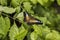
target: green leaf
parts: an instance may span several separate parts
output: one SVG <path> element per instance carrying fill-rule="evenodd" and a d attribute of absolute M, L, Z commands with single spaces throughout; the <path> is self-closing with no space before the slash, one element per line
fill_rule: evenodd
<path fill-rule="evenodd" d="M 24 15 L 23 12 L 22 12 L 18 14 L 16 18 L 20 20 L 22 23 L 24 19 Z"/>
<path fill-rule="evenodd" d="M 20 0 L 11 0 L 11 5 L 14 7 L 16 7 L 20 5 Z"/>
<path fill-rule="evenodd" d="M 51 24 L 49 20 L 47 20 L 47 17 L 40 17 L 40 19 L 43 23 L 43 25 L 47 24 Z"/>
<path fill-rule="evenodd" d="M 60 14 L 58 14 L 57 17 L 58 20 L 60 20 Z"/>
<path fill-rule="evenodd" d="M 23 24 L 19 29 L 19 33 L 15 38 L 18 40 L 23 40 L 27 33 L 27 31 L 23 26 Z"/>
<path fill-rule="evenodd" d="M 46 35 L 46 40 L 60 40 L 60 36 L 59 33 L 53 30 L 52 32 Z"/>
<path fill-rule="evenodd" d="M 30 11 L 32 6 L 30 3 L 31 2 L 24 2 L 23 5 L 24 6 L 25 10 Z"/>
<path fill-rule="evenodd" d="M 0 12 L 4 10 L 2 5 L 1 7 L 0 5 Z"/>
<path fill-rule="evenodd" d="M 16 7 L 16 11 L 18 14 L 21 10 L 21 9 L 20 6 Z"/>
<path fill-rule="evenodd" d="M 45 13 L 45 9 L 39 5 L 37 5 L 34 7 L 34 11 L 35 13 L 34 14 L 38 16 L 43 16 Z"/>
<path fill-rule="evenodd" d="M 16 18 L 18 14 L 19 14 L 21 10 L 20 6 L 18 6 L 14 9 L 16 9 L 15 13 L 16 12 L 14 16 L 14 18 Z"/>
<path fill-rule="evenodd" d="M 42 29 L 42 37 L 45 38 L 47 34 L 51 32 L 51 31 L 47 26 L 43 26 L 46 27 Z"/>
<path fill-rule="evenodd" d="M 5 37 L 6 36 L 8 31 L 9 31 L 10 25 L 10 21 L 8 17 L 5 17 L 4 21 L 5 19 L 5 25 L 6 25 L 4 33 L 5 33 Z"/>
<path fill-rule="evenodd" d="M 43 5 L 43 1 L 45 0 L 36 0 L 42 5 Z"/>
<path fill-rule="evenodd" d="M 34 4 L 37 4 L 37 0 L 32 0 L 30 1 Z"/>
<path fill-rule="evenodd" d="M 35 25 L 33 25 L 33 28 L 34 30 L 39 36 L 44 37 L 49 33 L 50 33 L 50 29 L 46 26 L 45 25 L 43 29 L 43 26 L 39 25 L 41 26 Z"/>
<path fill-rule="evenodd" d="M 0 4 L 3 5 L 7 5 L 7 0 L 0 0 Z"/>
<path fill-rule="evenodd" d="M 18 28 L 15 23 L 14 24 L 10 29 L 9 34 L 10 40 L 15 40 L 15 37 L 18 33 L 19 35 L 19 31 Z"/>
<path fill-rule="evenodd" d="M 46 7 L 50 6 L 53 1 L 54 3 L 54 0 L 37 0 L 41 5 Z"/>
<path fill-rule="evenodd" d="M 33 28 L 35 32 L 41 36 L 42 36 L 42 32 L 43 30 L 41 29 L 43 28 L 36 25 L 33 25 Z"/>
<path fill-rule="evenodd" d="M 4 35 L 6 24 L 5 26 L 5 22 L 2 16 L 0 18 L 1 23 L 0 21 L 0 34 L 3 34 Z"/>
<path fill-rule="evenodd" d="M 45 27 L 43 30 L 44 33 L 50 33 L 50 29 L 46 26 Z"/>
<path fill-rule="evenodd" d="M 5 7 L 1 6 L 0 7 L 0 11 L 6 13 L 11 14 L 15 12 L 17 10 L 11 7 L 9 7 L 3 6 Z"/>
<path fill-rule="evenodd" d="M 15 40 L 15 39 L 19 40 L 23 40 L 27 33 L 27 29 L 26 31 L 25 29 L 22 25 L 18 30 L 18 28 L 15 23 L 14 24 L 11 28 L 9 34 L 10 40 Z"/>
<path fill-rule="evenodd" d="M 32 32 L 30 36 L 31 38 L 31 40 L 37 40 L 38 35 L 34 32 Z"/>
<path fill-rule="evenodd" d="M 0 34 L 2 34 L 4 38 L 6 36 L 8 31 L 9 31 L 10 26 L 10 22 L 9 18 L 5 18 L 5 20 L 1 15 L 0 19 L 1 23 L 0 21 Z"/>
<path fill-rule="evenodd" d="M 60 5 L 60 0 L 57 0 L 58 5 Z"/>
<path fill-rule="evenodd" d="M 4 12 L 10 14 L 14 13 L 16 9 L 7 7 L 2 7 L 4 8 L 3 11 Z"/>

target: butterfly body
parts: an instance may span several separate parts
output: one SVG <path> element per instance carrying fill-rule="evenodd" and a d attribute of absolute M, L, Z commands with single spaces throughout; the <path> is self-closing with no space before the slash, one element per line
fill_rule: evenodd
<path fill-rule="evenodd" d="M 26 24 L 43 24 L 41 21 L 35 18 L 34 18 L 26 12 L 24 12 L 24 21 L 28 23 Z"/>

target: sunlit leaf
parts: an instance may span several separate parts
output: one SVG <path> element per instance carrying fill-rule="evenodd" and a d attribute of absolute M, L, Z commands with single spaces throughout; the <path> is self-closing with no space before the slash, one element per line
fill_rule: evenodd
<path fill-rule="evenodd" d="M 53 1 L 54 3 L 54 0 L 38 0 L 38 1 L 41 5 L 46 7 L 50 6 Z"/>
<path fill-rule="evenodd" d="M 32 32 L 30 36 L 31 38 L 31 40 L 37 40 L 38 35 L 34 32 Z"/>
<path fill-rule="evenodd" d="M 0 18 L 1 23 L 0 21 L 0 30 L 2 33 L 0 34 L 4 34 L 6 25 L 5 26 L 5 22 L 2 16 Z"/>
<path fill-rule="evenodd" d="M 19 33 L 15 38 L 18 40 L 23 40 L 27 33 L 27 31 L 22 25 L 19 29 Z"/>
<path fill-rule="evenodd" d="M 18 28 L 15 23 L 14 24 L 10 29 L 9 34 L 10 40 L 15 40 L 15 36 L 19 33 Z"/>
<path fill-rule="evenodd" d="M 0 12 L 4 10 L 2 6 L 0 6 Z"/>
<path fill-rule="evenodd" d="M 55 31 L 53 31 L 53 32 L 46 35 L 46 40 L 60 40 L 60 35 Z"/>
<path fill-rule="evenodd" d="M 7 5 L 7 0 L 0 0 L 0 4 L 3 5 Z"/>
<path fill-rule="evenodd" d="M 10 26 L 10 21 L 8 17 L 5 18 L 5 23 L 6 27 L 4 28 L 6 28 L 4 33 L 6 34 L 5 37 L 7 34 L 8 33 Z"/>
<path fill-rule="evenodd" d="M 16 7 L 16 11 L 18 14 L 21 10 L 21 9 L 20 6 Z"/>
<path fill-rule="evenodd" d="M 1 23 L 0 21 L 0 34 L 1 34 L 5 37 L 6 36 L 8 31 L 9 31 L 10 25 L 10 23 L 9 18 L 5 18 L 5 20 L 1 15 L 0 19 Z M 7 22 L 8 22 L 8 23 L 7 24 Z"/>
<path fill-rule="evenodd" d="M 57 0 L 58 5 L 60 5 L 60 0 Z"/>
<path fill-rule="evenodd" d="M 7 7 L 2 7 L 4 8 L 3 11 L 3 12 L 11 14 L 15 12 L 16 9 Z"/>
<path fill-rule="evenodd" d="M 41 36 L 42 36 L 42 32 L 43 30 L 41 29 L 43 28 L 36 25 L 33 25 L 33 28 L 35 32 Z"/>
<path fill-rule="evenodd" d="M 20 0 L 11 0 L 11 5 L 14 7 L 16 7 L 20 5 Z"/>
<path fill-rule="evenodd" d="M 36 4 L 37 2 L 37 0 L 31 0 L 33 4 Z"/>
<path fill-rule="evenodd" d="M 24 5 L 25 10 L 30 11 L 32 6 L 30 3 L 31 2 L 24 2 L 23 5 L 24 3 L 23 7 Z"/>
<path fill-rule="evenodd" d="M 24 19 L 24 15 L 22 11 L 21 13 L 18 14 L 16 18 L 20 20 L 21 21 L 25 20 Z"/>

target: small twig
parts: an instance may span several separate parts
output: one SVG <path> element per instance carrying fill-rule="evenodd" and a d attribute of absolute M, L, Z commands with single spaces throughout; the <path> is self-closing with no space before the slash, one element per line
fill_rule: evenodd
<path fill-rule="evenodd" d="M 7 15 L 7 14 L 2 13 L 2 15 L 3 15 L 10 18 L 14 20 L 18 21 L 20 20 L 16 20 L 16 19 L 12 17 Z"/>

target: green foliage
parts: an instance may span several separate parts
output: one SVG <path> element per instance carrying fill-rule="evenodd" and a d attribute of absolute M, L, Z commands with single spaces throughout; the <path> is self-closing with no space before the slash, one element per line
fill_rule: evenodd
<path fill-rule="evenodd" d="M 32 0 L 30 1 L 34 4 L 37 4 L 37 0 Z"/>
<path fill-rule="evenodd" d="M 11 14 L 15 12 L 15 9 L 13 8 L 4 7 L 4 8 L 3 12 Z"/>
<path fill-rule="evenodd" d="M 0 6 L 0 11 L 3 11 L 4 10 L 2 6 Z"/>
<path fill-rule="evenodd" d="M 31 10 L 32 6 L 30 2 L 24 2 L 23 5 L 25 10 L 28 11 L 28 12 L 33 14 L 34 12 Z M 26 9 L 26 7 L 27 7 L 27 8 Z"/>
<path fill-rule="evenodd" d="M 37 25 L 35 25 L 33 27 L 35 31 L 33 33 L 35 33 L 33 34 L 32 37 L 36 37 L 36 39 L 35 38 L 32 38 L 36 40 L 38 35 L 39 35 L 39 37 L 42 37 L 43 38 L 43 40 L 60 40 L 60 36 L 59 33 L 56 31 L 55 30 L 51 30 L 49 28 L 45 27 L 45 28 L 42 28 L 42 26 L 39 27 L 37 27 Z M 40 31 L 39 30 L 40 30 Z M 35 35 L 34 34 L 35 34 Z M 37 36 L 36 36 L 37 35 Z"/>
<path fill-rule="evenodd" d="M 14 22 L 14 25 L 11 27 L 9 35 L 10 39 L 11 40 L 15 40 L 15 36 L 19 33 L 18 28 Z M 12 30 L 13 30 L 13 31 L 12 32 Z"/>
<path fill-rule="evenodd" d="M 35 32 L 32 32 L 31 35 L 31 40 L 37 40 L 38 36 Z"/>
<path fill-rule="evenodd" d="M 60 5 L 60 0 L 57 0 L 58 5 Z"/>
<path fill-rule="evenodd" d="M 60 14 L 58 12 L 58 8 L 60 8 L 60 0 L 0 0 L 0 40 L 60 40 Z M 25 22 L 24 21 L 24 12 L 26 12 L 27 11 L 29 15 L 33 16 L 34 18 L 38 18 L 37 19 L 42 21 L 43 22 L 42 26 L 41 24 L 35 24 L 29 25 Z"/>
<path fill-rule="evenodd" d="M 19 29 L 19 33 L 15 38 L 18 40 L 23 40 L 27 33 L 27 31 L 23 26 L 23 24 Z"/>
<path fill-rule="evenodd" d="M 18 28 L 14 22 L 14 25 L 11 27 L 9 35 L 10 39 L 11 40 L 23 40 L 26 34 L 27 34 L 27 30 L 22 26 L 18 29 Z M 12 30 L 13 30 L 13 31 L 12 32 Z"/>
<path fill-rule="evenodd" d="M 27 11 L 31 10 L 31 6 L 32 7 L 30 3 L 31 2 L 24 2 L 23 5 L 24 3 L 24 7 Z M 26 9 L 26 7 L 27 7 L 27 8 Z"/>
<path fill-rule="evenodd" d="M 11 5 L 14 7 L 16 7 L 20 5 L 20 0 L 11 0 Z"/>
<path fill-rule="evenodd" d="M 46 6 L 46 7 L 50 6 L 53 1 L 54 3 L 54 0 L 37 0 L 42 6 Z"/>
<path fill-rule="evenodd" d="M 0 19 L 1 23 L 0 21 L 0 32 L 1 36 L 0 37 L 4 38 L 7 34 L 8 30 L 9 32 L 10 25 L 10 21 L 8 17 L 4 18 L 1 16 Z M 8 23 L 7 24 L 7 22 L 8 22 Z"/>
<path fill-rule="evenodd" d="M 18 14 L 16 18 L 17 18 L 21 21 L 25 20 L 24 19 L 24 17 L 23 12 L 22 12 Z"/>
<path fill-rule="evenodd" d="M 16 10 L 16 9 L 8 7 L 6 7 L 0 6 L 0 11 L 6 13 L 11 14 L 15 12 Z"/>
<path fill-rule="evenodd" d="M 52 32 L 46 35 L 46 39 L 44 40 L 60 40 L 60 35 L 58 35 L 59 33 L 53 30 L 52 31 Z"/>
<path fill-rule="evenodd" d="M 0 0 L 0 4 L 3 5 L 5 5 L 6 7 L 7 3 L 7 0 Z"/>

